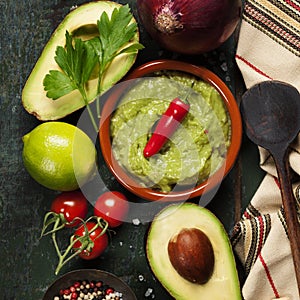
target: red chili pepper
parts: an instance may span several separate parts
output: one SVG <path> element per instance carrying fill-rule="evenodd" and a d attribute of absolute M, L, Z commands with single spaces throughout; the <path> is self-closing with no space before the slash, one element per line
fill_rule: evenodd
<path fill-rule="evenodd" d="M 177 97 L 177 98 L 173 99 L 166 111 L 162 116 L 157 125 L 151 137 L 145 147 L 143 153 L 144 157 L 148 158 L 157 153 L 158 153 L 167 141 L 173 134 L 179 126 L 187 114 L 189 110 L 190 106 L 188 103 L 183 101 Z"/>

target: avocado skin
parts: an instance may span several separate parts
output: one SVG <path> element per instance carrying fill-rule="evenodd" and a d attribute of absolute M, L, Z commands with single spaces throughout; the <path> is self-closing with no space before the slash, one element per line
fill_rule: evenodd
<path fill-rule="evenodd" d="M 45 46 L 25 84 L 22 93 L 22 102 L 23 106 L 27 112 L 34 115 L 38 119 L 42 121 L 57 120 L 62 118 L 82 108 L 85 104 L 80 94 L 77 90 L 70 93 L 56 100 L 49 99 L 46 95 L 43 84 L 43 80 L 46 74 L 51 70 L 60 70 L 55 60 L 55 53 L 57 46 L 64 46 L 65 42 L 65 35 L 66 31 L 73 32 L 84 26 L 88 26 L 95 25 L 104 11 L 110 15 L 114 8 L 119 8 L 120 4 L 110 1 L 96 1 L 84 4 L 71 11 L 64 19 L 56 29 Z M 104 92 L 111 87 L 125 76 L 135 62 L 137 53 L 125 54 L 114 59 L 103 81 Z M 90 103 L 94 101 L 97 95 L 97 90 L 98 78 L 93 78 L 88 82 L 87 89 L 87 95 Z M 135 37 L 135 42 L 139 42 L 139 34 L 138 31 Z M 134 18 L 131 21 L 136 22 Z"/>
<path fill-rule="evenodd" d="M 239 281 L 234 256 L 228 236 L 222 224 L 216 216 L 210 211 L 193 203 L 186 202 L 182 204 L 173 204 L 169 205 L 157 214 L 150 226 L 147 238 L 146 247 L 147 258 L 150 266 L 154 274 L 171 296 L 178 300 L 183 300 L 194 299 L 201 300 L 207 299 L 222 300 L 226 299 L 231 300 L 242 300 Z M 196 228 L 204 232 L 210 240 L 214 250 L 215 262 L 214 270 L 209 280 L 204 284 L 193 283 L 180 276 L 171 264 L 168 254 L 168 243 L 171 238 L 185 228 Z"/>

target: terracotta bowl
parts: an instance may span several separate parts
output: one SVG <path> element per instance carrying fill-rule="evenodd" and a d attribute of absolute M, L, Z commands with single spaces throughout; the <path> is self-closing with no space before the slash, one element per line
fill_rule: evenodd
<path fill-rule="evenodd" d="M 200 196 L 205 193 L 217 188 L 223 179 L 232 168 L 238 155 L 241 143 L 242 135 L 242 125 L 240 112 L 233 94 L 222 80 L 208 69 L 187 63 L 173 60 L 155 60 L 142 65 L 131 72 L 126 78 L 121 85 L 117 85 L 109 94 L 103 106 L 101 118 L 99 135 L 101 148 L 104 159 L 110 170 L 117 180 L 127 189 L 131 192 L 144 199 L 152 201 L 181 201 Z M 121 96 L 128 87 L 125 82 L 133 82 L 130 80 L 148 76 L 154 72 L 164 70 L 179 71 L 193 75 L 212 85 L 220 94 L 227 109 L 231 122 L 231 142 L 227 152 L 227 156 L 223 166 L 205 181 L 193 187 L 178 191 L 166 193 L 162 192 L 143 186 L 129 175 L 127 171 L 123 169 L 115 159 L 111 149 L 112 143 L 110 133 L 110 119 L 117 106 Z"/>
<path fill-rule="evenodd" d="M 93 269 L 81 269 L 79 270 L 75 270 L 65 274 L 59 278 L 49 287 L 44 296 L 42 300 L 52 300 L 58 295 L 60 290 L 66 289 L 78 281 L 88 280 L 89 281 L 101 281 L 105 284 L 115 289 L 115 291 L 122 293 L 124 299 L 131 300 L 137 300 L 136 296 L 128 285 L 118 277 L 115 275 L 101 270 Z"/>

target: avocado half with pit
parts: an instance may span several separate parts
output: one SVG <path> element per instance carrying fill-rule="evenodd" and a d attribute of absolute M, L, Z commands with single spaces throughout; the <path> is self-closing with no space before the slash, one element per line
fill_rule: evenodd
<path fill-rule="evenodd" d="M 177 300 L 204 299 L 222 300 L 220 299 L 241 300 L 240 286 L 234 257 L 228 236 L 223 226 L 217 217 L 207 209 L 192 203 L 169 205 L 156 215 L 149 229 L 146 247 L 148 261 L 153 272 L 158 279 L 170 294 Z"/>
<path fill-rule="evenodd" d="M 97 1 L 84 4 L 73 10 L 67 15 L 54 32 L 42 52 L 26 82 L 22 92 L 22 103 L 24 107 L 29 113 L 34 115 L 39 119 L 44 121 L 49 120 L 57 120 L 81 108 L 85 105 L 79 92 L 76 90 L 56 100 L 49 99 L 46 95 L 43 84 L 44 77 L 51 70 L 60 70 L 55 60 L 55 53 L 57 46 L 65 46 L 65 37 L 66 31 L 83 39 L 87 39 L 92 38 L 96 31 L 96 25 L 102 13 L 105 12 L 110 16 L 114 9 L 120 7 L 120 4 L 110 1 Z M 103 79 L 103 91 L 107 90 L 120 80 L 130 69 L 136 60 L 136 53 L 125 54 L 124 53 L 113 60 Z M 98 78 L 95 77 L 88 81 L 87 90 L 87 95 L 90 103 L 94 100 L 97 95 L 97 86 Z M 139 36 L 137 31 L 133 42 L 138 42 Z M 132 22 L 136 22 L 133 16 Z"/>

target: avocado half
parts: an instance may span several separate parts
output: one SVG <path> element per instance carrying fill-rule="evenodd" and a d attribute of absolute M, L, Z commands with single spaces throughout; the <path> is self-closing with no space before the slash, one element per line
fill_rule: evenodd
<path fill-rule="evenodd" d="M 43 84 L 44 77 L 51 70 L 60 70 L 55 60 L 55 53 L 57 46 L 65 46 L 65 34 L 67 30 L 71 34 L 75 33 L 83 38 L 90 38 L 102 13 L 106 11 L 109 17 L 115 8 L 118 8 L 122 5 L 111 1 L 95 1 L 80 6 L 69 13 L 60 24 L 54 32 L 42 52 L 26 82 L 22 92 L 22 103 L 24 107 L 29 113 L 34 115 L 39 119 L 43 121 L 50 120 L 57 120 L 85 106 L 80 94 L 77 90 L 56 100 L 49 99 L 46 95 Z M 134 63 L 137 55 L 135 52 L 128 54 L 123 54 L 115 58 L 111 64 L 103 80 L 103 84 L 104 90 L 107 90 L 120 80 L 130 69 Z M 88 83 L 87 90 L 87 95 L 90 103 L 94 101 L 97 94 L 97 78 L 93 77 Z M 134 41 L 138 43 L 139 37 L 138 31 Z M 132 22 L 137 22 L 133 17 Z"/>
<path fill-rule="evenodd" d="M 235 300 L 241 300 L 240 286 L 234 257 L 228 236 L 223 226 L 216 216 L 207 209 L 192 203 L 185 203 L 183 204 L 173 204 L 168 206 L 156 215 L 149 229 L 146 247 L 147 257 L 151 268 L 154 274 L 170 294 L 177 300 L 204 299 L 222 300 L 226 299 Z M 196 283 L 189 280 L 180 275 L 178 271 L 171 262 L 169 254 L 169 242 L 177 239 L 179 233 L 190 229 L 195 230 L 199 230 L 206 235 L 212 245 L 214 260 L 212 271 L 206 282 L 202 284 Z M 201 249 L 196 249 L 196 251 L 201 251 Z M 180 257 L 180 252 L 176 254 Z M 183 249 L 179 247 L 176 249 Z M 205 255 L 204 258 L 209 257 Z"/>

